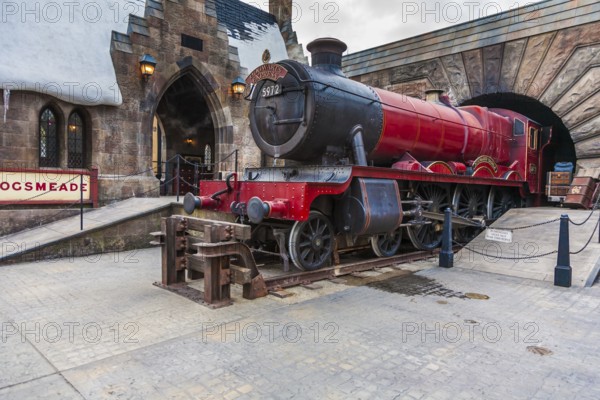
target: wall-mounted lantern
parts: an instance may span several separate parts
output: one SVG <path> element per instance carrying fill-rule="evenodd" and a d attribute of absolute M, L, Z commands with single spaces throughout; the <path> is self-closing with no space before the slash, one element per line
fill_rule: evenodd
<path fill-rule="evenodd" d="M 241 96 L 245 91 L 246 87 L 246 83 L 244 79 L 240 76 L 237 76 L 233 81 L 231 85 L 233 95 L 236 96 Z"/>
<path fill-rule="evenodd" d="M 154 73 L 157 62 L 155 58 L 148 54 L 144 54 L 140 59 L 139 63 L 142 75 L 144 81 L 148 81 L 148 80 Z"/>
<path fill-rule="evenodd" d="M 194 143 L 193 139 L 191 138 L 187 138 L 186 137 L 185 142 L 188 146 L 192 146 Z"/>

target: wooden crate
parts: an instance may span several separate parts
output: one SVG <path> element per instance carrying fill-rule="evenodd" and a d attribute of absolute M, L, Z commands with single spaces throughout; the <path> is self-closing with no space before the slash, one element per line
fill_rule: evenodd
<path fill-rule="evenodd" d="M 547 184 L 551 186 L 563 186 L 567 185 L 567 186 L 571 184 L 572 174 L 569 172 L 548 172 L 547 179 Z"/>
<path fill-rule="evenodd" d="M 556 185 L 550 186 L 552 185 L 546 185 L 546 195 L 549 196 L 565 196 L 569 193 L 570 186 L 560 186 Z"/>
<path fill-rule="evenodd" d="M 596 187 L 596 183 L 594 179 L 590 177 L 577 177 L 573 179 L 564 204 L 572 207 L 589 209 L 592 205 L 592 198 Z"/>

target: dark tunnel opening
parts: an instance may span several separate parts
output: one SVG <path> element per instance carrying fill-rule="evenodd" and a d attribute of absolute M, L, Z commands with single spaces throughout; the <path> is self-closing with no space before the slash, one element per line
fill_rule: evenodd
<path fill-rule="evenodd" d="M 576 153 L 574 144 L 569 131 L 561 120 L 551 109 L 535 99 L 522 95 L 514 93 L 496 93 L 482 95 L 468 100 L 462 103 L 461 106 L 472 105 L 477 105 L 490 108 L 502 108 L 514 111 L 524 115 L 534 120 L 544 126 L 553 126 L 553 140 L 552 140 L 556 161 L 565 161 L 572 162 L 574 167 L 576 164 Z"/>

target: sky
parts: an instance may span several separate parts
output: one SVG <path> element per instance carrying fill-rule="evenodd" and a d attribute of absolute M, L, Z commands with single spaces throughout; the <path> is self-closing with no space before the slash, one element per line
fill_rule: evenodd
<path fill-rule="evenodd" d="M 348 53 L 351 53 L 407 38 L 460 23 L 474 20 L 539 2 L 533 1 L 500 0 L 492 1 L 456 0 L 417 1 L 378 0 L 293 0 L 293 25 L 300 43 L 304 45 L 319 37 L 335 37 L 345 42 L 348 46 Z M 249 3 L 268 11 L 268 0 L 241 0 Z"/>

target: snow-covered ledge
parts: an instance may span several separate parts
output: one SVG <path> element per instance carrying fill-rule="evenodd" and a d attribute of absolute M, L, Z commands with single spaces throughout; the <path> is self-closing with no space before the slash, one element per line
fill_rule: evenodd
<path fill-rule="evenodd" d="M 7 0 L 2 2 L 0 16 L 0 45 L 2 62 L 0 64 L 0 88 L 15 91 L 32 91 L 48 94 L 71 103 L 85 105 L 122 105 L 122 99 L 110 53 L 111 31 L 126 32 L 130 13 L 143 18 L 146 0 L 81 0 L 69 2 L 45 2 L 37 0 Z"/>
<path fill-rule="evenodd" d="M 241 66 L 246 68 L 249 73 L 259 66 L 263 64 L 262 58 L 264 51 L 268 49 L 271 57 L 270 62 L 277 62 L 288 58 L 286 47 L 278 27 L 276 24 L 258 24 L 253 22 L 244 24 L 249 33 L 245 38 L 236 30 L 228 30 L 229 41 L 230 45 L 236 47 L 238 51 Z"/>

